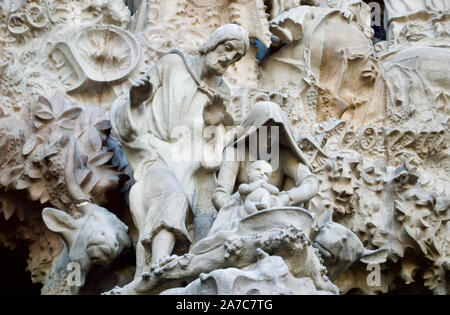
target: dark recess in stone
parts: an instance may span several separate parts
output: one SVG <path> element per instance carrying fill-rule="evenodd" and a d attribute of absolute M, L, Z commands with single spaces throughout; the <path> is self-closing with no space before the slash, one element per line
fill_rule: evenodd
<path fill-rule="evenodd" d="M 31 276 L 30 272 L 26 271 L 27 266 L 28 252 L 27 248 L 24 246 L 20 246 L 13 250 L 10 250 L 0 246 L 0 295 L 40 295 L 40 291 L 42 286 L 41 284 L 33 284 L 31 281 Z"/>

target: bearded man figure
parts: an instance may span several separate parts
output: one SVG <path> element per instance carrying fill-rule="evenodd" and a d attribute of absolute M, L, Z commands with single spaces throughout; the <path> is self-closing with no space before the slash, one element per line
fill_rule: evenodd
<path fill-rule="evenodd" d="M 218 134 L 225 134 L 225 125 L 233 123 L 230 115 L 225 110 L 230 98 L 230 89 L 221 77 L 230 65 L 241 59 L 249 49 L 248 33 L 242 27 L 232 24 L 227 24 L 215 30 L 207 42 L 199 48 L 199 55 L 191 56 L 178 49 L 172 51 L 158 61 L 144 78 L 133 84 L 130 91 L 119 96 L 111 108 L 111 118 L 113 129 L 113 135 L 119 138 L 122 144 L 127 158 L 133 170 L 135 183 L 130 192 L 130 206 L 134 222 L 139 232 L 139 239 L 136 245 L 137 277 L 152 264 L 174 253 L 182 253 L 187 250 L 192 240 L 191 220 L 197 192 L 195 176 L 204 169 L 212 174 L 220 166 L 222 150 L 216 149 L 217 155 L 205 154 L 204 146 L 213 145 L 221 145 L 200 135 L 201 143 L 190 144 L 196 133 L 201 132 L 208 126 L 215 126 L 214 139 L 219 139 Z"/>

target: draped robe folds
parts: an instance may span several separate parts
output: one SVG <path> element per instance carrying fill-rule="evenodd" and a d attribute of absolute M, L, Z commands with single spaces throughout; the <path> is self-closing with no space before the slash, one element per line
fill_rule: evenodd
<path fill-rule="evenodd" d="M 297 77 L 315 77 L 318 82 L 320 79 L 320 67 L 322 63 L 324 36 L 321 32 L 317 32 L 320 26 L 329 18 L 334 15 L 340 15 L 340 11 L 336 9 L 307 6 L 301 6 L 286 11 L 279 15 L 270 22 L 272 33 L 280 38 L 283 43 L 288 44 L 283 48 L 273 54 L 270 61 L 266 63 L 267 73 L 263 78 L 263 86 L 268 89 L 275 90 L 280 89 L 286 82 L 297 81 Z M 287 74 L 283 80 L 276 80 L 272 73 L 277 73 L 273 68 L 279 69 Z"/>
<path fill-rule="evenodd" d="M 286 192 L 289 196 L 289 204 L 283 206 L 301 206 L 316 194 L 319 188 L 317 179 L 311 171 L 311 167 L 307 159 L 297 145 L 291 130 L 289 122 L 279 106 L 270 102 L 255 104 L 250 112 L 242 123 L 236 134 L 236 140 L 229 143 L 224 153 L 225 159 L 221 164 L 216 183 L 215 196 L 222 204 L 217 217 L 209 233 L 211 235 L 220 231 L 230 231 L 237 227 L 240 220 L 246 216 L 245 206 L 236 188 L 237 184 L 248 183 L 247 173 L 249 166 L 259 157 L 253 156 L 247 145 L 243 146 L 237 144 L 243 141 L 262 126 L 274 125 L 279 127 L 279 140 L 276 144 L 279 148 L 279 162 L 273 173 L 269 183 Z M 245 151 L 245 160 L 227 160 L 227 157 L 240 156 L 237 152 L 242 149 Z M 231 150 L 235 152 L 229 155 L 226 150 Z"/>
<path fill-rule="evenodd" d="M 333 117 L 343 119 L 352 120 L 356 128 L 369 124 L 381 125 L 385 118 L 383 96 L 385 84 L 374 57 L 372 44 L 364 34 L 362 26 L 356 23 L 347 23 L 342 16 L 340 9 L 306 6 L 301 6 L 284 12 L 271 21 L 271 31 L 283 40 L 288 39 L 285 46 L 271 55 L 270 60 L 265 61 L 262 87 L 272 90 L 280 89 L 290 82 L 297 82 L 299 78 L 314 78 L 315 84 L 327 94 L 334 98 Z M 369 84 L 363 75 L 368 68 L 372 70 L 375 77 L 374 81 Z M 280 79 L 276 75 L 281 72 L 285 75 Z M 301 82 L 306 89 L 308 84 Z M 342 33 L 332 34 L 337 30 Z M 346 35 L 342 36 L 344 30 Z"/>
<path fill-rule="evenodd" d="M 387 19 L 402 18 L 406 18 L 417 14 L 423 12 L 431 11 L 432 12 L 448 12 L 450 9 L 450 3 L 446 0 L 417 0 L 413 1 L 409 0 L 391 0 L 385 2 L 387 14 Z"/>
<path fill-rule="evenodd" d="M 450 13 L 450 2 L 447 0 L 417 0 L 413 1 L 409 0 L 392 0 L 388 1 L 385 1 L 385 6 L 386 16 L 384 17 L 386 30 L 388 35 L 388 40 L 397 39 L 400 35 L 404 26 L 408 23 L 411 23 L 417 26 L 429 20 L 435 19 L 445 23 L 449 23 Z"/>
<path fill-rule="evenodd" d="M 113 105 L 110 113 L 113 129 L 113 135 L 119 138 L 122 144 L 127 158 L 134 172 L 135 183 L 130 192 L 130 205 L 134 220 L 141 237 L 148 243 L 163 228 L 173 232 L 177 239 L 177 245 L 188 245 L 192 238 L 192 231 L 188 231 L 188 223 L 192 218 L 193 201 L 196 193 L 195 172 L 203 168 L 207 164 L 212 172 L 220 163 L 212 165 L 195 158 L 191 149 L 202 151 L 202 146 L 193 142 L 194 130 L 203 142 L 201 133 L 204 127 L 203 111 L 210 105 L 210 96 L 205 93 L 204 86 L 199 88 L 199 81 L 189 69 L 189 57 L 179 51 L 165 56 L 150 70 L 149 79 L 152 86 L 152 92 L 148 101 L 136 108 L 130 106 L 129 93 L 125 93 L 119 97 Z M 224 91 L 229 88 L 221 80 Z"/>

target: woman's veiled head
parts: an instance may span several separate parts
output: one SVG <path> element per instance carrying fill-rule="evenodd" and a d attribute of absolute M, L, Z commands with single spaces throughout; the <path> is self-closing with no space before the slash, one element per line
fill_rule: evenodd
<path fill-rule="evenodd" d="M 236 144 L 249 139 L 251 135 L 256 133 L 258 139 L 257 143 L 259 144 L 267 143 L 266 147 L 272 154 L 278 152 L 281 146 L 288 148 L 302 162 L 309 166 L 305 157 L 299 148 L 296 142 L 288 119 L 278 104 L 270 101 L 262 101 L 254 104 L 238 129 L 236 135 L 235 140 L 231 143 Z M 267 139 L 259 141 L 259 137 L 262 136 Z M 269 128 L 260 128 L 264 126 Z M 261 148 L 257 147 L 259 151 Z"/>

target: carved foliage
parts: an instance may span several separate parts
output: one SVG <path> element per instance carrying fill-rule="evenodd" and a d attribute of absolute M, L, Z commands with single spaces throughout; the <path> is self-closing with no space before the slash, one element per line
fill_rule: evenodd
<path fill-rule="evenodd" d="M 26 189 L 31 200 L 38 200 L 42 203 L 49 202 L 57 208 L 74 211 L 74 200 L 91 199 L 98 203 L 105 203 L 105 192 L 112 190 L 119 184 L 119 176 L 109 164 L 114 154 L 111 149 L 105 146 L 109 131 L 110 125 L 102 109 L 93 107 L 87 108 L 79 107 L 63 94 L 56 94 L 50 98 L 40 97 L 30 107 L 28 123 L 20 122 L 12 116 L 1 121 L 2 132 L 1 136 L 4 155 L 1 172 L 3 189 L 12 188 L 18 190 Z"/>

